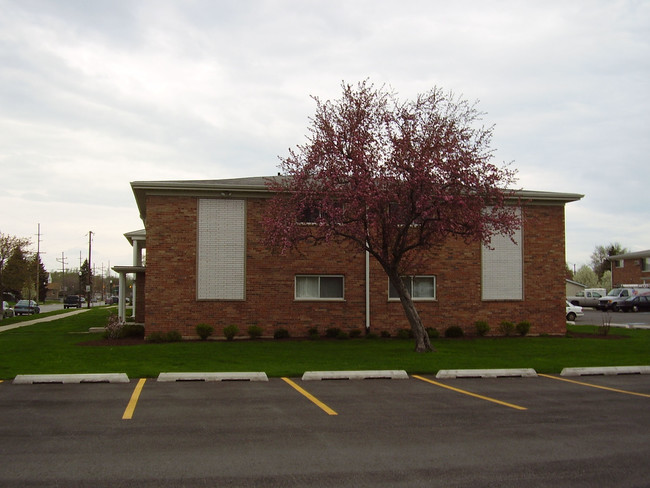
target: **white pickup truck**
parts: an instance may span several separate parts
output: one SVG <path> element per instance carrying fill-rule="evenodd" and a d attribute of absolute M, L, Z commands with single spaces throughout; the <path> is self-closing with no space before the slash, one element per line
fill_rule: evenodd
<path fill-rule="evenodd" d="M 599 301 L 605 296 L 607 292 L 604 288 L 588 288 L 583 291 L 577 293 L 575 296 L 567 297 L 567 301 L 574 305 L 577 305 L 583 307 L 599 307 Z"/>

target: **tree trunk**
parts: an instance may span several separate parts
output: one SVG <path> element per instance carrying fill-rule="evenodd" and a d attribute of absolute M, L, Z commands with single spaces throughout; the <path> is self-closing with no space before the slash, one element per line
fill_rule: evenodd
<path fill-rule="evenodd" d="M 401 279 L 397 273 L 390 273 L 389 277 L 398 294 L 406 316 L 412 329 L 415 341 L 415 352 L 430 352 L 435 350 L 430 343 L 429 337 L 423 325 L 409 292 Z"/>

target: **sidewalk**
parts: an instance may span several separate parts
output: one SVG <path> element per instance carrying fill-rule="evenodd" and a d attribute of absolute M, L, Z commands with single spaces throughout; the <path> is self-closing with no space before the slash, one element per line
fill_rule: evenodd
<path fill-rule="evenodd" d="M 81 313 L 88 311 L 89 309 L 85 308 L 75 310 L 62 314 L 55 315 L 31 320 L 12 324 L 4 326 L 0 326 L 0 332 L 2 332 L 43 322 L 49 322 L 57 320 L 62 318 Z"/>

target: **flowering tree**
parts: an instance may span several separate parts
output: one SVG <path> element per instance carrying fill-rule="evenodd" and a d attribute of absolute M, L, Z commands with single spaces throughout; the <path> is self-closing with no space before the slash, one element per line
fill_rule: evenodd
<path fill-rule="evenodd" d="M 493 232 L 511 235 L 520 224 L 515 212 L 505 202 L 512 193 L 505 189 L 514 181 L 515 171 L 491 164 L 493 155 L 489 146 L 493 128 L 477 126 L 481 116 L 475 105 L 436 88 L 409 101 L 400 101 L 395 94 L 365 81 L 355 87 L 344 83 L 342 98 L 324 102 L 314 96 L 317 107 L 306 143 L 298 146 L 281 163 L 281 176 L 267 183 L 275 195 L 270 201 L 265 226 L 268 244 L 286 253 L 304 242 L 319 243 L 341 239 L 351 241 L 374 257 L 383 268 L 397 292 L 413 332 L 418 352 L 433 350 L 403 278 L 414 269 L 422 252 L 455 236 L 471 241 L 487 242 Z M 303 225 L 306 220 L 314 225 Z"/>

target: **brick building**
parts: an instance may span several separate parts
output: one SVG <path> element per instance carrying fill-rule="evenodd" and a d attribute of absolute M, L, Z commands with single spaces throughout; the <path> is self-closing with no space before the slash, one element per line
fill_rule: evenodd
<path fill-rule="evenodd" d="M 399 300 L 395 298 L 385 273 L 374 260 L 350 245 L 331 244 L 303 247 L 299 253 L 282 256 L 265 249 L 261 222 L 269 194 L 263 177 L 224 180 L 136 182 L 131 184 L 145 230 L 124 234 L 134 246 L 133 266 L 115 266 L 123 281 L 128 272 L 136 275 L 135 307 L 137 320 L 145 323 L 146 334 L 176 330 L 186 337 L 194 336 L 197 323 L 214 325 L 217 336 L 227 325 L 236 325 L 244 335 L 249 325 L 259 325 L 267 336 L 279 328 L 286 328 L 292 336 L 306 336 L 309 329 L 316 328 L 322 335 L 329 326 L 348 331 L 355 329 L 390 333 L 409 327 Z M 520 190 L 524 226 L 514 236 L 516 243 L 497 235 L 489 246 L 452 239 L 428 252 L 418 273 L 406 279 L 425 327 L 433 327 L 441 331 L 452 325 L 459 325 L 468 333 L 473 334 L 475 321 L 486 320 L 495 332 L 501 321 L 530 321 L 532 334 L 562 334 L 565 330 L 565 204 L 580 199 L 583 195 Z M 141 256 L 146 247 L 146 264 Z"/>
<path fill-rule="evenodd" d="M 635 252 L 607 257 L 611 263 L 612 279 L 613 286 L 624 284 L 646 284 L 650 285 L 650 250 Z"/>

